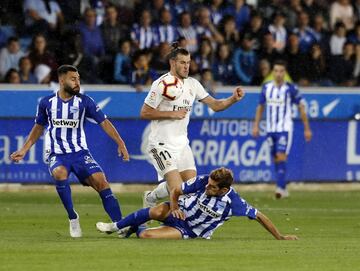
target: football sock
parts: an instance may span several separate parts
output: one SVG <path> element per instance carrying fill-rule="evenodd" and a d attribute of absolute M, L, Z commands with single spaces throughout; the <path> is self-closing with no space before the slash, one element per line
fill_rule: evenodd
<path fill-rule="evenodd" d="M 283 189 L 286 189 L 286 178 L 285 180 L 286 174 L 286 161 L 280 161 L 282 162 L 275 163 L 275 167 L 277 176 L 277 186 Z"/>
<path fill-rule="evenodd" d="M 150 197 L 150 200 L 154 201 L 154 202 L 161 199 L 165 198 L 170 195 L 169 194 L 167 187 L 167 182 L 165 181 L 163 181 L 152 191 L 151 192 L 148 196 L 149 199 Z"/>
<path fill-rule="evenodd" d="M 73 205 L 71 194 L 71 189 L 68 180 L 58 181 L 56 179 L 55 183 L 57 192 L 68 214 L 69 219 L 76 219 L 77 217 L 77 215 L 74 210 Z"/>
<path fill-rule="evenodd" d="M 108 188 L 99 192 L 99 194 L 102 200 L 103 206 L 105 210 L 113 222 L 115 222 L 121 220 L 122 216 L 120 208 L 119 203 L 116 197 L 112 192 L 113 191 L 109 188 Z"/>
<path fill-rule="evenodd" d="M 135 228 L 138 227 L 146 222 L 150 220 L 150 216 L 149 212 L 150 208 L 143 208 L 127 216 L 123 219 L 117 222 L 116 225 L 119 228 L 117 229 L 121 229 L 128 226 L 131 226 Z"/>

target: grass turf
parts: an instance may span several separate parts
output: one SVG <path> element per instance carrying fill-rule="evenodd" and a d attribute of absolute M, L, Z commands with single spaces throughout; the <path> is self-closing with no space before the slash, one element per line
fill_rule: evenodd
<path fill-rule="evenodd" d="M 245 192 L 241 195 L 250 203 L 267 215 L 283 233 L 299 235 L 300 241 L 277 241 L 255 221 L 234 217 L 215 232 L 211 240 L 141 240 L 136 238 L 120 239 L 113 235 L 104 235 L 97 232 L 94 225 L 99 220 L 107 220 L 97 193 L 73 193 L 74 204 L 80 215 L 83 232 L 83 239 L 70 239 L 68 232 L 68 222 L 59 199 L 55 192 L 0 192 L 0 270 L 175 270 L 335 270 L 360 270 L 359 262 L 360 248 L 360 204 L 358 191 L 338 192 L 293 192 L 290 199 L 276 201 L 270 192 Z M 125 193 L 118 195 L 124 215 L 141 207 L 141 195 L 137 193 Z"/>

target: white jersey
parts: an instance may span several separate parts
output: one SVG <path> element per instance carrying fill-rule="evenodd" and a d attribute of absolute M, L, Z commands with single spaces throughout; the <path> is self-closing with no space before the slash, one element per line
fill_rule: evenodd
<path fill-rule="evenodd" d="M 194 104 L 195 100 L 201 100 L 205 98 L 209 95 L 200 83 L 199 81 L 193 78 L 189 77 L 183 80 L 183 84 L 181 84 L 183 91 L 180 97 L 175 100 L 170 100 L 163 96 L 163 88 L 161 82 L 167 76 L 173 76 L 168 73 L 154 81 L 148 94 L 145 100 L 145 104 L 155 109 L 162 111 L 176 111 L 185 108 L 188 112 L 185 118 L 180 120 L 167 119 L 165 120 L 155 120 L 151 121 L 151 131 L 149 137 L 149 142 L 150 146 L 161 144 L 172 150 L 179 150 L 185 147 L 189 142 L 187 135 L 187 129 L 193 104 Z"/>

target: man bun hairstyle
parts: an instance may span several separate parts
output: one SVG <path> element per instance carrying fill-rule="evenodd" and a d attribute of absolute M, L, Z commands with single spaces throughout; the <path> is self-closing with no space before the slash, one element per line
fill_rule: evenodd
<path fill-rule="evenodd" d="M 57 70 L 58 77 L 59 76 L 64 75 L 68 73 L 69 72 L 78 72 L 78 70 L 75 66 L 71 65 L 61 65 Z"/>
<path fill-rule="evenodd" d="M 168 55 L 168 59 L 175 59 L 179 54 L 184 55 L 188 55 L 190 54 L 188 50 L 184 48 L 180 47 L 179 48 L 179 43 L 180 42 L 176 41 L 171 44 L 171 50 L 169 54 Z"/>

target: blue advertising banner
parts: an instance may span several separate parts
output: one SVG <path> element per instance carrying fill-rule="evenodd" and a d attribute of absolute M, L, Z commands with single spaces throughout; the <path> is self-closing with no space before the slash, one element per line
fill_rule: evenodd
<path fill-rule="evenodd" d="M 247 120 L 230 119 L 192 119 L 189 126 L 189 136 L 199 174 L 206 173 L 217 167 L 223 166 L 231 168 L 234 172 L 236 182 L 269 182 L 274 179 L 272 162 L 268 144 L 264 131 L 265 123 L 261 123 L 261 136 L 257 140 L 251 137 L 252 122 Z M 292 181 L 360 181 L 360 122 L 340 120 L 338 121 L 313 121 L 311 124 L 314 136 L 311 142 L 305 143 L 303 136 L 303 129 L 300 121 L 295 121 L 295 131 L 288 166 L 288 179 Z M 131 162 L 125 163 L 117 156 L 115 143 L 111 141 L 99 126 L 89 123 L 86 128 L 89 147 L 94 157 L 102 167 L 111 182 L 134 183 L 149 183 L 156 182 L 157 174 L 147 159 L 146 151 L 147 137 L 149 133 L 149 121 L 135 120 L 113 120 L 114 124 L 120 132 L 126 143 L 131 156 Z M 28 154 L 23 162 L 15 164 L 10 161 L 9 155 L 23 144 L 33 124 L 33 119 L 0 119 L 0 182 L 47 183 L 51 181 L 43 154 L 43 139 L 41 138 Z"/>
<path fill-rule="evenodd" d="M 313 119 L 346 119 L 353 118 L 356 113 L 360 113 L 360 93 L 357 91 L 336 93 L 328 92 L 307 92 L 303 94 L 309 117 Z M 93 98 L 108 116 L 115 118 L 138 118 L 142 106 L 147 93 L 139 93 L 132 91 L 118 91 L 115 89 L 94 90 L 90 89 L 86 89 L 86 93 Z M 41 97 L 52 94 L 52 91 L 40 90 L 0 90 L 0 117 L 33 117 L 36 112 L 36 105 Z M 214 113 L 210 108 L 199 102 L 194 104 L 192 112 L 192 118 L 211 118 L 222 119 L 226 118 L 247 119 L 253 119 L 256 107 L 258 103 L 259 91 L 248 90 L 244 99 L 239 103 L 222 112 Z M 225 98 L 232 94 L 220 92 L 215 96 L 218 98 Z M 298 115 L 295 105 L 294 107 L 294 118 Z"/>

